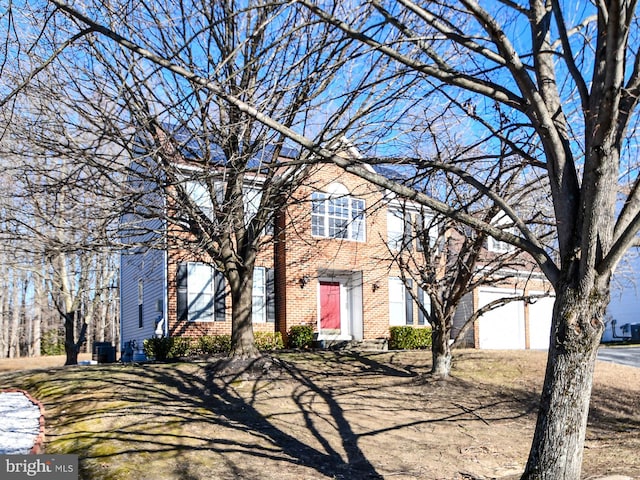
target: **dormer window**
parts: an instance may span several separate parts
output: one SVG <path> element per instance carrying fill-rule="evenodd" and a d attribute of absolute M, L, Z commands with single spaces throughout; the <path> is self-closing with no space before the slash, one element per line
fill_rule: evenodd
<path fill-rule="evenodd" d="M 320 237 L 345 239 L 357 241 L 365 241 L 365 204 L 364 200 L 352 197 L 348 194 L 348 190 L 342 185 L 338 183 L 329 185 L 328 192 L 312 192 L 312 235 Z"/>

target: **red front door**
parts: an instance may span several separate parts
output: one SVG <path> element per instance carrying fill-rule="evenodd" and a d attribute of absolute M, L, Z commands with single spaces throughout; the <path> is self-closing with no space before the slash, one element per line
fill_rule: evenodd
<path fill-rule="evenodd" d="M 340 284 L 337 282 L 320 282 L 320 323 L 321 329 L 340 330 Z"/>

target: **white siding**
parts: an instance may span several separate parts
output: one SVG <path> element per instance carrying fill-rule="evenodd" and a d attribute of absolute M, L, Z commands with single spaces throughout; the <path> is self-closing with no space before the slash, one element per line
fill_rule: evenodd
<path fill-rule="evenodd" d="M 528 305 L 529 321 L 529 349 L 548 349 L 549 345 L 551 324 L 555 297 L 547 297 L 536 300 L 534 303 Z M 528 292 L 532 295 L 543 294 L 543 292 Z"/>
<path fill-rule="evenodd" d="M 639 273 L 640 271 L 640 254 L 637 247 L 629 251 L 625 256 L 614 274 L 611 284 L 611 300 L 607 310 L 607 315 L 609 320 L 606 324 L 602 339 L 605 342 L 623 340 L 615 337 L 630 336 L 630 331 L 629 327 L 623 333 L 623 326 L 640 323 L 640 281 Z M 612 324 L 610 320 L 615 320 L 615 334 L 612 329 Z"/>
<path fill-rule="evenodd" d="M 147 250 L 146 252 L 130 253 L 122 253 L 120 261 L 120 304 L 121 326 L 121 346 L 123 352 L 125 343 L 134 339 L 141 349 L 143 340 L 154 336 L 157 321 L 166 314 L 166 266 L 165 253 L 160 250 Z M 138 286 L 141 279 L 143 286 L 143 298 L 142 313 L 143 327 L 139 327 Z"/>
<path fill-rule="evenodd" d="M 142 349 L 143 340 L 154 336 L 158 321 L 166 317 L 166 253 L 157 247 L 162 245 L 165 226 L 162 217 L 164 209 L 164 197 L 158 185 L 159 178 L 154 178 L 155 170 L 151 159 L 147 158 L 144 164 L 136 162 L 131 163 L 131 174 L 127 180 L 129 188 L 139 195 L 131 211 L 120 218 L 119 227 L 120 241 L 125 244 L 134 245 L 130 249 L 122 251 L 120 258 L 120 306 L 121 346 L 123 353 L 125 344 L 132 340 L 136 341 L 138 349 Z M 142 326 L 140 326 L 139 304 L 140 284 L 142 285 Z"/>

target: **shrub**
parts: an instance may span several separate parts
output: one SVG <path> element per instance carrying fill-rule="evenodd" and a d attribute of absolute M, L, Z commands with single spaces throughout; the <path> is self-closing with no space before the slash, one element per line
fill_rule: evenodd
<path fill-rule="evenodd" d="M 395 326 L 390 328 L 390 332 L 389 349 L 425 349 L 431 347 L 431 334 L 432 332 L 430 328 L 415 328 L 411 326 Z"/>
<path fill-rule="evenodd" d="M 230 352 L 231 348 L 231 335 L 204 335 L 193 341 L 191 338 L 179 337 L 151 338 L 144 340 L 143 348 L 145 353 L 148 358 L 152 358 L 158 361 L 164 361 L 168 359 L 187 356 L 197 353 L 205 355 L 226 354 Z M 255 346 L 261 351 L 272 351 L 284 348 L 282 336 L 280 332 L 254 332 Z"/>
<path fill-rule="evenodd" d="M 145 339 L 143 343 L 143 349 L 147 358 L 152 358 L 158 361 L 164 361 L 171 358 L 174 358 L 191 355 L 193 349 L 191 341 L 189 338 L 174 337 L 164 337 L 160 338 L 153 338 Z"/>
<path fill-rule="evenodd" d="M 282 336 L 280 332 L 254 332 L 254 338 L 255 344 L 259 351 L 271 351 L 278 350 L 284 348 Z"/>
<path fill-rule="evenodd" d="M 151 359 L 152 358 L 159 361 L 163 361 L 168 358 L 172 343 L 173 338 L 169 337 L 157 338 L 153 338 L 145 339 L 143 342 L 143 349 L 145 354 L 147 358 Z"/>
<path fill-rule="evenodd" d="M 198 338 L 198 345 L 197 347 L 199 352 L 205 355 L 211 355 L 230 352 L 231 347 L 231 335 L 206 335 Z"/>
<path fill-rule="evenodd" d="M 313 341 L 313 327 L 309 325 L 297 325 L 291 327 L 289 333 L 288 337 L 288 341 L 289 347 L 294 348 L 311 348 Z"/>
<path fill-rule="evenodd" d="M 172 337 L 172 343 L 169 354 L 169 358 L 183 357 L 191 355 L 193 352 L 193 344 L 191 338 L 179 337 Z"/>

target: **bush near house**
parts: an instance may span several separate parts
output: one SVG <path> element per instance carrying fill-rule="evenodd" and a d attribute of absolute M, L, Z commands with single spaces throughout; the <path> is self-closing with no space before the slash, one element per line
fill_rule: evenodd
<path fill-rule="evenodd" d="M 313 327 L 309 325 L 296 325 L 291 327 L 288 336 L 288 346 L 291 348 L 299 348 L 303 349 L 312 347 L 313 341 Z"/>
<path fill-rule="evenodd" d="M 231 335 L 206 335 L 198 338 L 196 348 L 199 354 L 207 355 L 224 354 L 228 353 L 231 348 Z"/>
<path fill-rule="evenodd" d="M 143 343 L 143 349 L 147 358 L 152 358 L 159 361 L 164 361 L 170 358 L 174 358 L 177 356 L 173 350 L 174 344 L 177 338 L 171 337 L 164 337 L 160 338 L 153 338 L 145 339 Z"/>
<path fill-rule="evenodd" d="M 254 332 L 254 342 L 259 351 L 273 351 L 283 349 L 284 345 L 282 335 L 280 332 Z"/>
<path fill-rule="evenodd" d="M 390 328 L 389 349 L 395 350 L 400 349 L 425 349 L 431 347 L 431 336 L 432 332 L 430 328 L 415 328 L 411 326 L 395 326 Z"/>
<path fill-rule="evenodd" d="M 202 336 L 196 339 L 177 337 L 150 338 L 145 340 L 143 348 L 146 356 L 159 361 L 198 354 L 206 355 L 227 354 L 231 349 L 231 335 L 213 335 L 211 336 Z M 274 351 L 284 348 L 282 336 L 280 332 L 271 333 L 267 332 L 255 332 L 254 334 L 256 347 L 261 351 Z"/>

